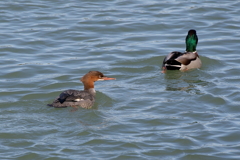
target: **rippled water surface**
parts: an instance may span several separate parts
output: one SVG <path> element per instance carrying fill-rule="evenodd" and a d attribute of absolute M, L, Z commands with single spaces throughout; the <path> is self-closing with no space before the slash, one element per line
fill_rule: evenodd
<path fill-rule="evenodd" d="M 171 159 L 188 160 L 223 160 L 240 159 L 240 84 L 240 60 L 239 56 L 240 32 L 239 21 L 240 1 L 191 0 L 147 1 L 108 0 L 104 1 L 92 0 L 70 0 L 66 1 L 42 0 L 36 1 L 30 0 L 0 1 L 0 53 L 1 59 L 0 98 L 0 159 L 20 159 L 24 160 L 41 159 L 134 159 L 156 159 L 167 160 Z M 96 82 L 95 87 L 97 91 L 96 102 L 92 109 L 80 109 L 71 113 L 71 108 L 57 109 L 46 106 L 62 91 L 66 89 L 82 89 L 83 85 L 78 79 L 90 70 L 98 70 L 110 77 L 116 77 L 117 81 Z M 185 51 L 185 37 L 189 29 L 196 29 L 199 40 L 197 49 L 203 64 L 201 69 L 186 72 L 170 71 L 165 74 L 161 73 L 161 64 L 164 57 L 171 51 Z"/>

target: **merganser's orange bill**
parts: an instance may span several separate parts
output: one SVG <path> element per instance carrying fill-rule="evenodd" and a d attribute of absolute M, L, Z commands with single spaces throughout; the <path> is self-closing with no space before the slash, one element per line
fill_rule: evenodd
<path fill-rule="evenodd" d="M 98 80 L 116 80 L 116 78 L 104 77 L 101 78 L 101 79 Z"/>

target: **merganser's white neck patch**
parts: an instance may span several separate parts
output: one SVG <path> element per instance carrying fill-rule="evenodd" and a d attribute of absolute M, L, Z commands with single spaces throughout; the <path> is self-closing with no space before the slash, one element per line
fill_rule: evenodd
<path fill-rule="evenodd" d="M 88 91 L 93 95 L 97 94 L 96 93 L 95 89 L 93 88 L 88 89 Z"/>

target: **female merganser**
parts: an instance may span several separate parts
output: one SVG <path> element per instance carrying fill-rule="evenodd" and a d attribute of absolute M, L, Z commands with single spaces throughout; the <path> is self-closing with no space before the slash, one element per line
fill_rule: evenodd
<path fill-rule="evenodd" d="M 190 30 L 189 30 L 185 40 L 186 46 L 186 51 L 183 53 L 175 51 L 168 54 L 170 55 L 166 56 L 164 60 L 163 61 L 162 68 L 164 73 L 167 70 L 178 70 L 185 71 L 190 69 L 199 68 L 201 67 L 202 63 L 196 50 L 196 47 L 198 42 L 198 38 L 196 32 L 197 31 L 192 29 Z"/>
<path fill-rule="evenodd" d="M 78 106 L 84 108 L 91 108 L 93 105 L 95 101 L 95 95 L 96 93 L 94 87 L 94 82 L 96 81 L 111 80 L 115 80 L 115 78 L 110 78 L 103 75 L 104 74 L 98 71 L 90 71 L 80 79 L 84 85 L 84 89 L 83 91 L 75 90 L 70 89 L 63 92 L 54 100 L 52 104 L 49 104 L 47 105 L 52 107 L 59 108 L 64 108 L 70 106 L 75 108 Z"/>

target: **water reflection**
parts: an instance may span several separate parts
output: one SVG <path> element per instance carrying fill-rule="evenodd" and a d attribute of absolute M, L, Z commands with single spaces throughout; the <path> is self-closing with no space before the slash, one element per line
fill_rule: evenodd
<path fill-rule="evenodd" d="M 206 86 L 208 83 L 207 81 L 203 81 L 202 79 L 202 75 L 201 71 L 197 70 L 193 70 L 193 71 L 184 72 L 176 71 L 169 71 L 166 73 L 164 78 L 166 86 L 166 91 L 186 91 L 187 93 L 194 94 L 202 94 L 200 90 L 201 85 L 202 86 Z"/>

